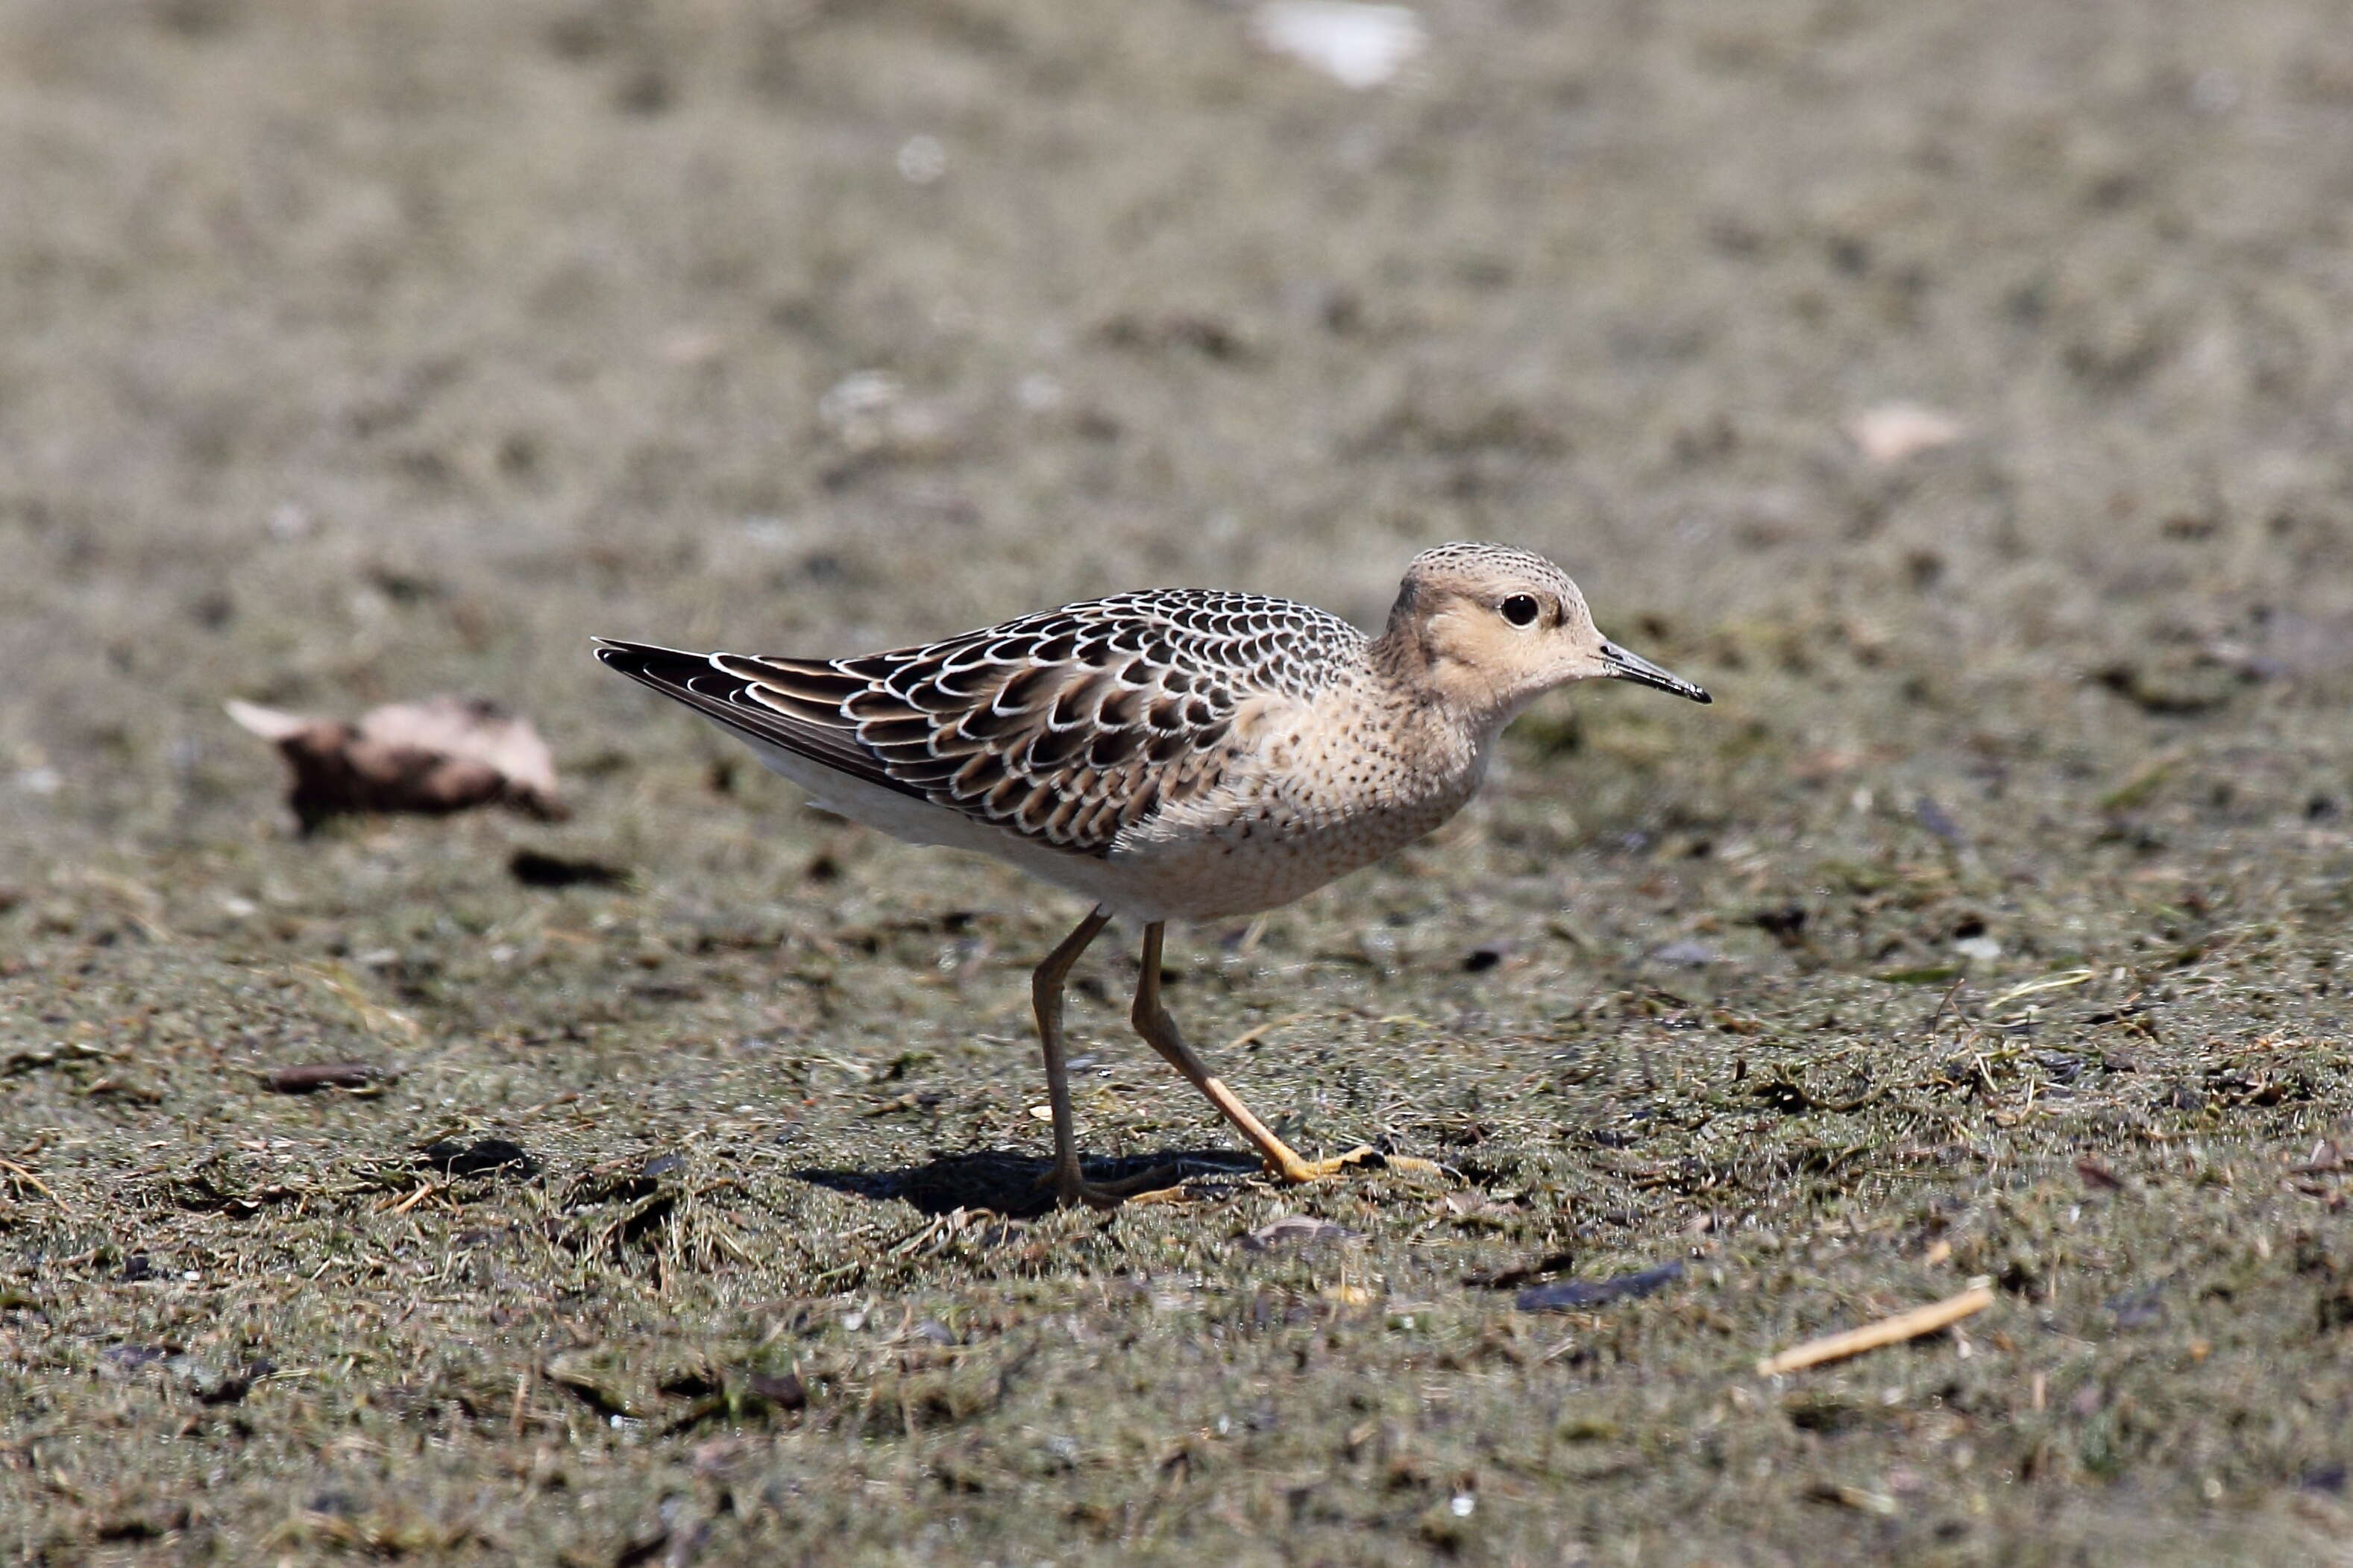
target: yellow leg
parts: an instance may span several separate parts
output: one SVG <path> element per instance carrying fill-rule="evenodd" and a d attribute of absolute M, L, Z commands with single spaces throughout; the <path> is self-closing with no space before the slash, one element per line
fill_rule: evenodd
<path fill-rule="evenodd" d="M 1352 1167 L 1390 1168 L 1433 1173 L 1442 1168 L 1430 1161 L 1384 1154 L 1366 1145 L 1319 1162 L 1304 1160 L 1265 1126 L 1188 1047 L 1160 1000 L 1165 924 L 1155 921 L 1145 927 L 1141 977 L 1131 1016 L 1134 1026 L 1149 1045 L 1210 1100 L 1260 1153 L 1271 1172 L 1289 1183 L 1298 1184 L 1328 1177 Z"/>
<path fill-rule="evenodd" d="M 1033 973 L 1033 1005 L 1046 1067 L 1055 1158 L 1049 1178 L 1061 1204 L 1085 1203 L 1099 1208 L 1110 1207 L 1139 1191 L 1171 1185 L 1175 1173 L 1157 1170 L 1112 1184 L 1093 1184 L 1083 1179 L 1077 1149 L 1061 1023 L 1063 989 L 1069 972 L 1111 919 L 1107 911 L 1097 907 L 1057 946 Z"/>

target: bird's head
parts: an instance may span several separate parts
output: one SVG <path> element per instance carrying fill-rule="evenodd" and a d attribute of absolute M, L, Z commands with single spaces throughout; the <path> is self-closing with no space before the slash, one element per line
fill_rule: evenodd
<path fill-rule="evenodd" d="M 1389 667 L 1450 701 L 1500 724 L 1544 692 L 1574 680 L 1600 678 L 1633 680 L 1704 704 L 1713 700 L 1704 689 L 1610 642 L 1599 632 L 1580 590 L 1555 563 L 1528 551 L 1497 543 L 1449 543 L 1423 552 L 1408 567 L 1380 647 Z"/>

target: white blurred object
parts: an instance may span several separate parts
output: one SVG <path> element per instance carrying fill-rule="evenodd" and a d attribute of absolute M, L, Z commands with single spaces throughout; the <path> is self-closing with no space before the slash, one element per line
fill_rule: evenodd
<path fill-rule="evenodd" d="M 801 542 L 806 530 L 793 520 L 772 515 L 758 515 L 744 519 L 738 526 L 743 538 L 765 549 L 778 550 L 790 548 Z"/>
<path fill-rule="evenodd" d="M 1957 443 L 1968 435 L 1967 427 L 1955 416 L 1920 405 L 1898 402 L 1877 405 L 1860 414 L 1849 422 L 1846 432 L 1866 457 L 1876 463 L 1893 465 L 1919 453 Z"/>
<path fill-rule="evenodd" d="M 906 141 L 896 153 L 896 166 L 901 176 L 910 184 L 926 185 L 935 183 L 946 174 L 948 160 L 946 150 L 939 139 L 927 135 L 916 135 Z"/>
<path fill-rule="evenodd" d="M 861 370 L 843 378 L 821 396 L 818 408 L 819 419 L 827 426 L 838 432 L 861 419 L 877 415 L 898 401 L 903 389 L 896 377 L 882 370 Z"/>
<path fill-rule="evenodd" d="M 1407 6 L 1345 0 L 1267 0 L 1253 16 L 1250 26 L 1253 37 L 1263 47 L 1290 57 L 1354 89 L 1368 89 L 1388 81 L 1428 44 L 1428 35 L 1418 15 Z"/>
<path fill-rule="evenodd" d="M 269 520 L 268 530 L 270 538 L 277 542 L 291 542 L 307 537 L 316 531 L 317 519 L 300 504 L 286 502 L 276 508 Z"/>
<path fill-rule="evenodd" d="M 1066 394 L 1062 384 L 1055 378 L 1043 373 L 1032 373 L 1020 378 L 1015 388 L 1016 399 L 1024 410 L 1033 413 L 1045 413 L 1059 407 L 1064 402 Z"/>

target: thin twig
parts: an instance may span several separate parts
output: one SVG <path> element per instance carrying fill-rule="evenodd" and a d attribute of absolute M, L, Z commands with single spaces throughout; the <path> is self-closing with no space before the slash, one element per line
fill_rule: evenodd
<path fill-rule="evenodd" d="M 1935 1332 L 1989 1307 L 1994 1300 L 1989 1281 L 1978 1279 L 1961 1294 L 1852 1330 L 1818 1338 L 1757 1362 L 1758 1374 L 1772 1376 L 1855 1355 Z"/>
<path fill-rule="evenodd" d="M 32 1170 L 7 1160 L 0 1159 L 0 1172 L 5 1172 L 14 1184 L 20 1184 L 30 1187 L 53 1202 L 58 1201 L 54 1193 Z"/>
<path fill-rule="evenodd" d="M 1928 1038 L 1933 1040 L 1943 1017 L 1949 1008 L 1955 997 L 1966 981 L 1967 975 L 1965 972 L 1957 976 L 1940 999 L 1928 1022 L 1925 1032 Z"/>

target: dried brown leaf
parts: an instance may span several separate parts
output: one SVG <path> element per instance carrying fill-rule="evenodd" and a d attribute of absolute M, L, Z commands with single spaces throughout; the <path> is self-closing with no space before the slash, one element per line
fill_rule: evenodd
<path fill-rule="evenodd" d="M 552 752 L 529 721 L 482 700 L 439 696 L 375 708 L 354 723 L 287 713 L 236 700 L 226 704 L 229 715 L 238 725 L 275 743 L 292 771 L 288 802 L 307 833 L 335 814 L 358 812 L 410 812 L 438 816 L 489 804 L 506 804 L 546 820 L 567 815 L 559 796 Z"/>

